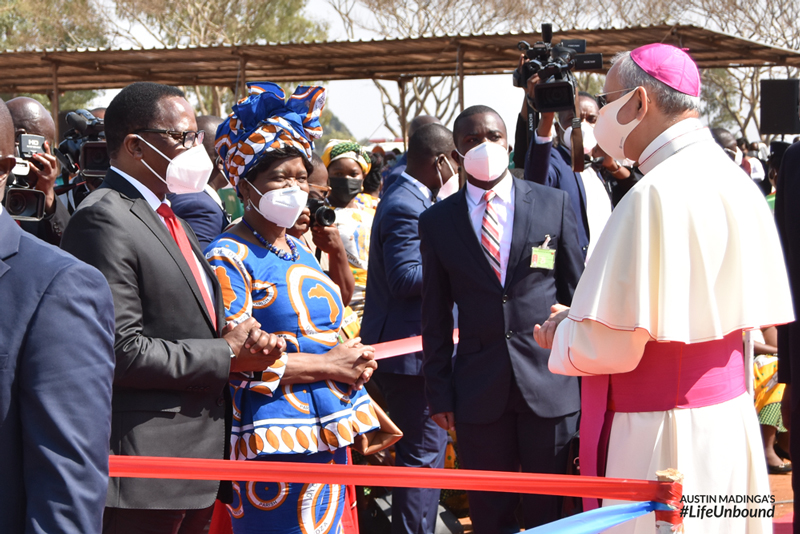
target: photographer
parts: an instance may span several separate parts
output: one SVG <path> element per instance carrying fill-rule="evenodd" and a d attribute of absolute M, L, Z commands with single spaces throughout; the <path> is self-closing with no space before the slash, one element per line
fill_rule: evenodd
<path fill-rule="evenodd" d="M 330 190 L 328 183 L 328 172 L 321 158 L 317 154 L 312 154 L 313 171 L 308 176 L 307 183 L 309 198 L 309 206 L 303 210 L 292 228 L 287 229 L 287 233 L 303 242 L 306 246 L 315 256 L 321 267 L 340 289 L 342 300 L 345 306 L 349 305 L 355 288 L 355 280 L 347 258 L 345 248 L 338 230 L 333 224 L 322 225 L 316 217 L 312 220 L 311 206 L 315 213 L 325 207 L 331 209 L 327 201 Z"/>
<path fill-rule="evenodd" d="M 25 134 L 45 137 L 44 152 L 33 154 L 29 160 L 29 171 L 27 176 L 17 176 L 18 180 L 23 180 L 29 188 L 40 191 L 45 194 L 44 218 L 39 221 L 23 221 L 19 223 L 23 229 L 46 242 L 56 246 L 60 244 L 62 234 L 71 217 L 65 205 L 56 198 L 55 183 L 61 171 L 52 150 L 55 137 L 55 125 L 53 119 L 41 103 L 29 97 L 18 97 L 8 101 L 7 106 L 13 120 L 16 144 L 19 144 L 20 136 Z"/>

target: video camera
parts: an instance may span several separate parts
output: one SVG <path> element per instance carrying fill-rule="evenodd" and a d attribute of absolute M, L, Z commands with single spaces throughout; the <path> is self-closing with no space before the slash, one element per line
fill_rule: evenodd
<path fill-rule="evenodd" d="M 96 117 L 86 110 L 80 109 L 67 114 L 66 121 L 73 128 L 66 133 L 65 138 L 54 152 L 64 168 L 64 172 L 70 175 L 78 174 L 85 180 L 94 182 L 95 186 L 101 182 L 110 166 L 105 137 L 104 126 L 104 120 Z"/>
<path fill-rule="evenodd" d="M 23 221 L 39 221 L 44 217 L 45 213 L 46 196 L 44 192 L 32 188 L 23 176 L 18 176 L 12 173 L 6 186 L 5 195 L 3 199 L 3 205 L 13 219 Z"/>
<path fill-rule="evenodd" d="M 524 52 L 528 61 L 522 65 L 522 70 L 516 69 L 513 74 L 513 82 L 515 86 L 525 88 L 529 78 L 538 73 L 541 82 L 534 87 L 534 108 L 540 112 L 550 112 L 575 110 L 576 84 L 572 71 L 598 70 L 603 66 L 602 53 L 585 53 L 587 41 L 580 39 L 563 40 L 556 46 L 552 46 L 552 25 L 545 22 L 542 26 L 542 40 L 531 46 L 525 41 L 518 42 L 518 48 Z"/>
<path fill-rule="evenodd" d="M 309 197 L 307 201 L 307 206 L 311 213 L 311 224 L 318 223 L 320 226 L 327 227 L 331 226 L 335 223 L 336 217 L 335 211 L 328 205 L 327 201 Z"/>

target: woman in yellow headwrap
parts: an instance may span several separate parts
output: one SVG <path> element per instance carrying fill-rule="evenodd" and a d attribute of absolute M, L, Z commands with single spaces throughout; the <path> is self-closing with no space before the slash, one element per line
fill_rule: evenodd
<path fill-rule="evenodd" d="M 362 193 L 364 177 L 369 173 L 371 166 L 370 155 L 361 145 L 353 141 L 331 140 L 325 148 L 322 159 L 328 169 L 330 190 L 329 201 L 336 211 L 336 225 L 339 230 L 355 280 L 355 290 L 349 306 L 360 317 L 363 310 L 367 276 L 370 235 L 375 209 L 358 202 L 357 196 Z"/>

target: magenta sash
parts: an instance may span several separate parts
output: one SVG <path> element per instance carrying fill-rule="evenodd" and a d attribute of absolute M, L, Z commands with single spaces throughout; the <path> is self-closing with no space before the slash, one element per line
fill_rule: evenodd
<path fill-rule="evenodd" d="M 582 405 L 580 453 L 581 475 L 604 476 L 607 445 L 614 413 L 667 411 L 676 408 L 696 408 L 718 404 L 736 398 L 745 392 L 742 334 L 740 329 L 719 340 L 692 344 L 676 342 L 647 342 L 640 364 L 632 372 L 610 375 L 588 376 L 582 378 Z M 584 499 L 584 509 L 589 510 L 599 506 L 597 499 Z"/>

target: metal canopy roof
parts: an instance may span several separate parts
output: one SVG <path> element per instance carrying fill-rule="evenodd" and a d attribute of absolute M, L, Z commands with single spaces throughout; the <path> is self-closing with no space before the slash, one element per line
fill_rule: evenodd
<path fill-rule="evenodd" d="M 350 79 L 397 79 L 416 76 L 493 74 L 509 72 L 515 68 L 519 52 L 516 47 L 518 41 L 525 40 L 532 44 L 542 37 L 538 33 L 508 33 L 488 35 L 457 35 L 386 40 L 235 45 L 142 49 L 98 49 L 11 51 L 0 53 L 0 68 L 3 74 L 0 92 L 45 92 L 86 89 L 119 88 L 136 81 L 152 81 L 172 85 L 208 85 L 238 87 L 242 79 L 280 81 L 320 81 Z M 602 52 L 607 65 L 614 53 L 652 42 L 665 42 L 686 48 L 701 68 L 740 66 L 787 65 L 800 66 L 800 52 L 766 45 L 690 25 L 661 25 L 620 29 L 556 31 L 553 39 L 586 39 L 588 52 Z"/>

